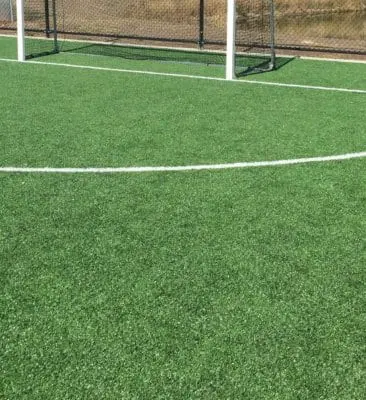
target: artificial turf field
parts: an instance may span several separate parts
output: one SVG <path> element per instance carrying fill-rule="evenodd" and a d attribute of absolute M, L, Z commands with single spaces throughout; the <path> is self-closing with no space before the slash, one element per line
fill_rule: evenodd
<path fill-rule="evenodd" d="M 0 61 L 0 187 L 0 313 L 0 399 L 363 399 L 366 394 L 366 158 L 291 165 L 178 172 L 160 171 L 129 173 L 7 173 L 3 167 L 122 167 L 211 165 L 249 161 L 282 160 L 358 153 L 366 150 L 366 89 L 366 64 L 348 64 L 295 59 L 274 72 L 248 79 L 293 84 L 359 89 L 360 93 L 183 78 L 37 64 Z M 38 60 L 122 69 L 121 59 L 61 54 Z M 0 57 L 13 58 L 12 39 L 0 37 Z M 157 72 L 168 72 L 170 65 L 155 63 L 151 68 Z M 127 69 L 142 69 L 143 61 L 129 62 Z M 177 64 L 170 67 L 179 73 L 183 67 Z"/>

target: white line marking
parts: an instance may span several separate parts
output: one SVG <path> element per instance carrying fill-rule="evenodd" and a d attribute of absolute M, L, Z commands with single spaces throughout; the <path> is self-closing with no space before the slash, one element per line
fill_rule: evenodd
<path fill-rule="evenodd" d="M 361 64 L 366 64 L 366 60 L 356 59 L 350 59 L 332 58 L 320 57 L 304 56 L 300 56 L 296 58 L 298 58 L 301 60 L 320 61 L 331 62 L 342 63 Z M 286 56 L 281 56 L 282 57 L 286 58 Z M 279 56 L 277 56 L 277 57 L 281 57 Z"/>
<path fill-rule="evenodd" d="M 366 158 L 366 150 L 365 152 L 351 153 L 339 155 L 315 157 L 281 160 L 265 161 L 243 162 L 222 164 L 218 164 L 177 166 L 165 166 L 127 167 L 100 167 L 65 168 L 39 167 L 0 167 L 0 173 L 42 173 L 65 174 L 78 174 L 82 173 L 97 174 L 135 173 L 156 172 L 174 172 L 191 171 L 214 170 L 239 169 L 247 168 L 266 167 L 293 165 L 312 163 L 328 162 L 341 161 L 355 159 Z"/>
<path fill-rule="evenodd" d="M 273 82 L 266 81 L 250 80 L 246 80 L 242 79 L 244 80 L 238 80 L 235 82 L 242 82 L 250 84 L 258 84 L 263 85 L 280 87 L 293 88 L 311 90 L 329 91 L 336 92 L 342 92 L 351 93 L 366 94 L 366 90 L 358 89 L 352 89 L 332 87 L 316 86 L 307 85 L 293 84 Z"/>
<path fill-rule="evenodd" d="M 333 87 L 317 86 L 284 83 L 276 82 L 241 79 L 237 79 L 232 81 L 228 81 L 224 78 L 193 75 L 173 73 L 155 72 L 151 71 L 133 70 L 113 68 L 78 65 L 62 63 L 57 63 L 37 61 L 27 61 L 26 64 L 34 64 L 63 67 L 90 70 L 114 72 L 136 74 L 143 75 L 160 76 L 202 80 L 219 81 L 237 83 L 251 84 L 281 87 L 311 90 L 342 92 L 358 94 L 366 94 L 366 90 L 360 89 L 354 89 Z M 0 61 L 9 62 L 18 62 L 17 60 L 11 59 L 4 59 L 0 58 Z"/>

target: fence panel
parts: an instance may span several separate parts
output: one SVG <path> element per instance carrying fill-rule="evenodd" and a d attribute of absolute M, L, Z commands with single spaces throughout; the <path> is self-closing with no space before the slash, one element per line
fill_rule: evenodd
<path fill-rule="evenodd" d="M 56 6 L 60 20 L 57 27 L 60 32 L 75 33 L 98 34 L 100 29 L 107 30 L 111 37 L 144 37 L 152 40 L 161 39 L 187 43 L 196 46 L 213 42 L 224 42 L 225 36 L 226 0 L 121 0 L 117 1 L 103 0 L 56 0 Z M 276 42 L 278 48 L 289 49 L 359 53 L 366 54 L 366 0 L 276 0 Z M 11 14 L 15 11 L 15 0 L 0 0 L 0 30 L 14 31 L 16 24 Z M 239 30 L 241 22 L 248 19 L 248 0 L 237 0 Z"/>
<path fill-rule="evenodd" d="M 304 49 L 309 50 L 323 50 L 353 52 L 361 52 L 366 53 L 366 0 L 318 0 L 314 1 L 304 0 L 276 0 L 277 42 L 278 46 Z"/>

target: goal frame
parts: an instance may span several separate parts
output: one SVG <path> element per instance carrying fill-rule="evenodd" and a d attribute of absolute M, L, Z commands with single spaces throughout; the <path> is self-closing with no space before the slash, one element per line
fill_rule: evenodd
<path fill-rule="evenodd" d="M 225 74 L 226 80 L 232 80 L 236 79 L 236 37 L 237 11 L 236 13 L 237 0 L 226 0 L 227 14 L 226 23 L 226 27 Z M 24 6 L 25 0 L 16 0 L 17 30 L 17 58 L 20 63 L 26 61 L 25 34 L 25 18 L 24 14 L 25 8 Z M 275 34 L 274 11 L 274 0 L 261 0 L 264 1 L 268 1 L 268 5 L 271 9 L 270 26 L 268 27 L 271 39 L 270 38 L 269 50 L 271 59 L 270 61 L 268 70 L 271 70 L 275 68 L 275 51 L 274 38 Z M 54 34 L 55 48 L 57 53 L 58 48 L 56 26 L 56 18 L 54 14 L 54 22 L 55 30 Z M 53 5 L 55 4 L 55 0 L 53 0 Z"/>

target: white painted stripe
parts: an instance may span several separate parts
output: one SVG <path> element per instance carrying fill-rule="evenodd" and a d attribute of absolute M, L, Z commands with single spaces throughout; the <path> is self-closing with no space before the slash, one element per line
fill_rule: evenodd
<path fill-rule="evenodd" d="M 352 59 L 332 58 L 321 57 L 303 56 L 299 56 L 295 58 L 297 58 L 301 60 L 319 61 L 330 62 L 342 63 L 361 64 L 366 64 L 366 60 L 356 59 Z M 276 56 L 278 57 L 282 57 L 286 58 L 286 56 Z"/>
<path fill-rule="evenodd" d="M 335 92 L 342 92 L 351 93 L 366 94 L 366 90 L 360 89 L 337 88 L 337 87 L 314 86 L 308 85 L 294 84 L 274 82 L 267 81 L 249 80 L 244 79 L 240 80 L 236 80 L 235 82 L 243 82 L 249 84 L 255 84 L 271 86 L 291 88 L 310 90 L 328 91 Z"/>
<path fill-rule="evenodd" d="M 248 168 L 269 167 L 315 163 L 341 161 L 355 159 L 366 158 L 366 151 L 364 152 L 352 153 L 337 155 L 318 157 L 265 161 L 242 162 L 221 164 L 217 164 L 177 166 L 165 166 L 125 167 L 92 167 L 70 168 L 35 167 L 0 167 L 0 173 L 42 173 L 65 174 L 79 174 L 83 173 L 96 174 L 138 173 L 153 172 L 174 172 L 191 171 L 214 170 L 241 169 Z"/>
<path fill-rule="evenodd" d="M 228 82 L 225 78 L 201 76 L 197 75 L 191 75 L 174 73 L 170 73 L 147 71 L 112 68 L 104 67 L 88 66 L 71 64 L 36 61 L 28 61 L 27 64 L 35 64 L 79 69 L 90 70 L 114 72 L 134 74 L 156 76 L 173 77 L 180 78 L 202 80 L 219 81 Z M 261 85 L 290 88 L 309 90 L 327 91 L 336 92 L 341 92 L 359 94 L 366 94 L 366 89 L 356 89 L 332 87 L 318 86 L 285 83 L 244 79 L 237 79 L 229 82 L 236 84 L 239 83 Z M 11 59 L 4 59 L 0 58 L 0 61 L 9 62 L 18 62 L 17 60 Z"/>

